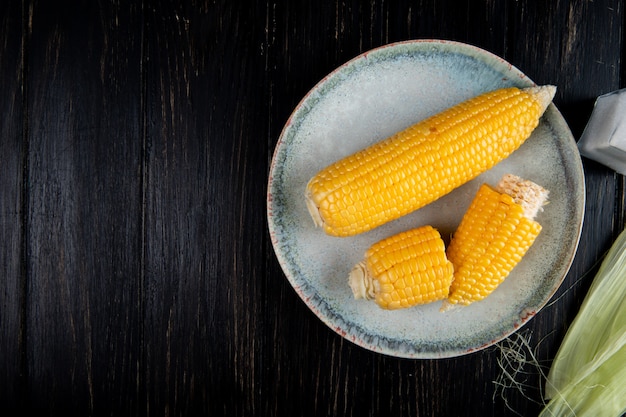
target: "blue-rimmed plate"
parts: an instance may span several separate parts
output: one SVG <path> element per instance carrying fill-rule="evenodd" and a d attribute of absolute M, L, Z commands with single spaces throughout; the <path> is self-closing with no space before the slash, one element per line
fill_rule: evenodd
<path fill-rule="evenodd" d="M 448 107 L 483 92 L 507 86 L 528 87 L 534 83 L 520 71 L 499 57 L 475 47 L 457 42 L 425 40 L 396 43 L 364 53 L 335 70 L 314 87 L 298 105 L 284 127 L 275 150 L 269 176 L 267 203 L 270 236 L 279 262 L 293 288 L 314 313 L 332 329 L 358 345 L 383 354 L 413 358 L 438 358 L 462 355 L 490 346 L 520 328 L 544 306 L 561 284 L 571 264 L 578 244 L 584 215 L 585 193 L 581 159 L 569 128 L 554 105 L 550 106 L 530 138 L 514 154 L 481 176 L 428 206 L 367 233 L 349 238 L 330 237 L 314 225 L 308 213 L 304 198 L 305 187 L 310 178 L 323 167 Z M 413 227 L 429 224 L 439 229 L 445 237 L 454 231 L 480 184 L 486 182 L 494 185 L 503 174 L 509 172 L 531 180 L 550 190 L 550 204 L 536 217 L 544 229 L 527 254 L 502 285 L 486 299 L 461 309 L 440 313 L 439 302 L 403 310 L 383 311 L 372 301 L 355 300 L 347 283 L 348 272 L 371 244 L 387 236 Z"/>

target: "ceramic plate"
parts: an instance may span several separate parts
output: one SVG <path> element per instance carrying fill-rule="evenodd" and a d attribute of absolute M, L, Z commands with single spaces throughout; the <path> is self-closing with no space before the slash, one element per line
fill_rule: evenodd
<path fill-rule="evenodd" d="M 328 164 L 384 138 L 424 118 L 480 93 L 506 86 L 530 86 L 534 83 L 520 71 L 497 56 L 472 46 L 453 42 L 428 40 L 396 43 L 364 53 L 335 70 L 314 87 L 298 105 L 284 127 L 275 150 L 269 176 L 267 203 L 269 229 L 275 252 L 289 282 L 312 311 L 332 329 L 347 339 L 365 348 L 388 355 L 413 358 L 438 358 L 462 355 L 490 346 L 520 328 L 542 308 L 562 283 L 575 254 L 583 222 L 585 193 L 582 163 L 570 130 L 554 105 L 550 106 L 530 138 L 510 157 L 479 177 L 426 207 L 362 235 L 348 238 L 329 237 L 313 225 L 303 198 L 306 184 L 313 175 Z M 383 238 L 410 228 L 428 224 L 439 229 L 444 237 L 455 230 L 481 182 L 495 184 L 502 175 L 509 172 L 534 181 L 550 190 L 550 204 L 536 217 L 544 229 L 528 253 L 500 287 L 484 300 L 460 309 L 440 313 L 440 302 L 402 310 L 384 311 L 371 301 L 355 300 L 347 283 L 348 273 L 370 245 Z"/>

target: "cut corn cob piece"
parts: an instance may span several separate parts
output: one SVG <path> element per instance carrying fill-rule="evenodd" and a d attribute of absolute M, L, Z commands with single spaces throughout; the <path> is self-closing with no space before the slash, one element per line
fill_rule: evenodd
<path fill-rule="evenodd" d="M 541 86 L 523 89 L 507 88 L 486 93 L 454 106 L 365 149 L 338 161 L 317 173 L 307 184 L 305 197 L 308 209 L 316 225 L 322 227 L 327 234 L 335 236 L 349 236 L 364 232 L 407 214 L 428 204 L 489 169 L 515 151 L 531 134 L 554 95 L 556 88 L 552 86 Z"/>
<path fill-rule="evenodd" d="M 444 243 L 438 231 L 430 226 L 425 226 L 397 234 L 372 245 L 366 252 L 364 260 L 353 268 L 349 276 L 349 283 L 355 298 L 373 299 L 382 309 L 399 309 L 443 299 L 447 297 L 453 274 L 453 265 L 446 259 Z"/>
<path fill-rule="evenodd" d="M 454 266 L 454 279 L 451 285 L 449 296 L 442 307 L 444 311 L 456 304 L 466 305 L 483 299 L 494 291 L 505 279 L 526 253 L 542 229 L 541 225 L 532 219 L 547 201 L 548 191 L 536 184 L 507 173 L 494 189 L 485 184 L 481 186 L 453 236 L 447 250 L 447 256 Z"/>

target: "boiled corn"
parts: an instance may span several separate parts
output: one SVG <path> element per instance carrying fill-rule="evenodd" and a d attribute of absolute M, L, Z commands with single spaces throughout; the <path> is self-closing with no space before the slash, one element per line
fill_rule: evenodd
<path fill-rule="evenodd" d="M 538 124 L 539 119 L 551 101 L 556 90 L 554 86 L 542 86 L 523 89 L 507 88 L 486 93 L 452 107 L 384 140 L 328 166 L 312 178 L 306 187 L 305 198 L 308 209 L 316 225 L 321 226 L 327 234 L 335 236 L 349 236 L 364 232 L 407 214 L 435 200 L 489 169 L 512 153 L 527 139 Z"/>
<path fill-rule="evenodd" d="M 500 285 L 522 258 L 538 236 L 542 228 L 540 224 L 533 220 L 537 213 L 547 201 L 548 191 L 536 184 L 507 173 L 494 189 L 485 184 L 481 186 L 453 236 L 447 249 L 447 256 L 454 266 L 454 279 L 451 285 L 449 295 L 442 308 L 446 310 L 455 304 L 466 305 L 483 299 L 490 294 Z"/>
<path fill-rule="evenodd" d="M 404 308 L 446 298 L 453 276 L 453 265 L 446 259 L 444 243 L 438 231 L 430 226 L 423 226 L 390 237 L 372 245 L 366 252 L 365 259 L 354 267 L 349 276 L 349 283 L 355 298 L 373 299 L 381 308 L 388 309 Z"/>

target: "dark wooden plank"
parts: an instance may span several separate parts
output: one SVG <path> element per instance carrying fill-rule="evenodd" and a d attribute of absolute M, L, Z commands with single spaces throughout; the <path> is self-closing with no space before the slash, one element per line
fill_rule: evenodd
<path fill-rule="evenodd" d="M 26 307 L 28 404 L 31 409 L 52 414 L 134 414 L 137 408 L 137 384 L 141 334 L 140 266 L 142 237 L 141 232 L 141 88 L 140 69 L 141 47 L 141 11 L 137 5 L 115 2 L 34 2 L 28 5 L 29 50 L 28 59 L 28 185 L 27 252 L 28 266 Z"/>
<path fill-rule="evenodd" d="M 264 212 L 266 165 L 264 142 L 266 110 L 257 105 L 262 89 L 264 62 L 259 38 L 264 37 L 265 13 L 242 3 L 226 1 L 208 2 L 194 1 L 181 5 L 160 1 L 146 11 L 146 63 L 145 67 L 147 124 L 146 137 L 148 148 L 146 194 L 145 337 L 146 360 L 144 369 L 146 402 L 156 415 L 169 414 L 240 415 L 253 414 L 259 374 L 258 332 L 263 332 L 262 319 L 255 313 L 262 298 L 265 229 Z"/>
<path fill-rule="evenodd" d="M 22 256 L 23 240 L 23 186 L 24 154 L 27 148 L 24 139 L 23 121 L 24 117 L 24 98 L 23 91 L 24 58 L 22 53 L 24 46 L 22 8 L 20 2 L 3 2 L 0 6 L 0 102 L 0 353 L 0 413 L 15 409 L 20 405 L 24 392 L 23 364 L 25 359 L 22 354 L 24 346 L 23 333 L 23 306 L 24 289 Z"/>

